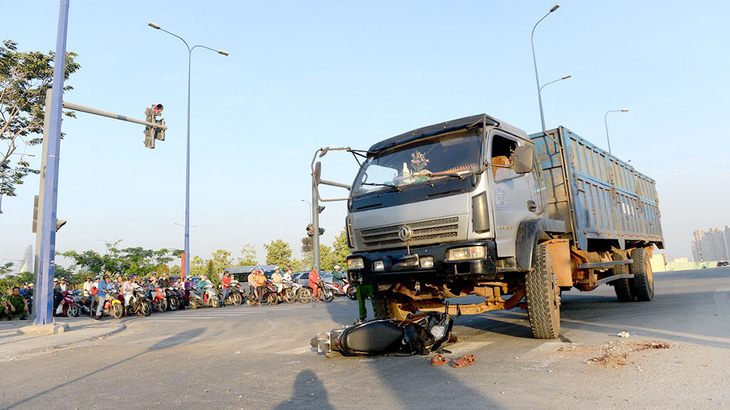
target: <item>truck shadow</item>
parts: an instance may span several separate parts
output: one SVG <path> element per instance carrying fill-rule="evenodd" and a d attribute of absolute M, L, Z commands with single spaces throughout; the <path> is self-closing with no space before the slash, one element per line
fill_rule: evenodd
<path fill-rule="evenodd" d="M 277 405 L 274 409 L 279 410 L 293 409 L 314 408 L 325 410 L 334 408 L 330 402 L 326 388 L 314 371 L 308 369 L 300 372 L 297 376 L 294 382 L 294 392 L 291 398 Z"/>

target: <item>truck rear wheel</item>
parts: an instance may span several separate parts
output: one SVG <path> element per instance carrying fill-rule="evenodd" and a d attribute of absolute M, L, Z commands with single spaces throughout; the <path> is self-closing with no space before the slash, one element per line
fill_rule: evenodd
<path fill-rule="evenodd" d="M 535 254 L 531 269 L 528 273 L 526 279 L 526 294 L 529 323 L 534 337 L 540 339 L 553 339 L 558 337 L 560 330 L 560 302 L 559 291 L 556 285 L 552 267 L 552 259 L 547 245 L 539 244 L 535 251 Z"/>
<path fill-rule="evenodd" d="M 372 300 L 374 315 L 376 319 L 380 319 L 387 320 L 387 319 L 404 320 L 410 311 L 400 309 L 396 301 L 388 297 L 389 293 L 385 292 L 379 292 L 375 291 L 373 295 L 373 300 Z"/>
<path fill-rule="evenodd" d="M 654 296 L 654 288 L 653 273 L 651 268 L 649 255 L 643 247 L 632 250 L 631 255 L 633 262 L 630 266 L 631 273 L 634 274 L 634 292 L 638 301 L 651 301 Z"/>
<path fill-rule="evenodd" d="M 625 278 L 624 279 L 620 279 L 610 282 L 613 286 L 618 300 L 622 302 L 632 302 L 635 298 L 633 279 Z M 617 265 L 612 268 L 613 274 L 628 274 L 629 272 L 628 265 Z M 620 260 L 622 259 L 620 255 L 614 254 L 613 256 L 613 260 Z"/>

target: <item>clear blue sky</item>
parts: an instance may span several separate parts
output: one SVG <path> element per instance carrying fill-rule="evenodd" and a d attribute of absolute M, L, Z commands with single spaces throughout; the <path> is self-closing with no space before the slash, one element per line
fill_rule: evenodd
<path fill-rule="evenodd" d="M 324 1 L 118 1 L 71 0 L 67 49 L 77 53 L 82 68 L 70 78 L 66 101 L 139 118 L 151 103 L 164 103 L 168 137 L 153 150 L 144 149 L 141 126 L 81 113 L 63 122 L 58 217 L 70 221 L 57 235 L 57 250 L 104 250 L 104 243 L 124 239 L 120 246 L 183 247 L 184 196 L 187 51 L 180 40 L 146 26 L 151 20 L 190 42 L 229 51 L 229 58 L 199 48 L 193 53 L 192 98 L 191 252 L 206 258 L 217 249 L 229 249 L 236 257 L 245 242 L 256 245 L 261 262 L 266 257 L 262 245 L 280 237 L 289 242 L 297 255 L 309 216 L 310 185 L 309 166 L 316 148 L 327 146 L 369 147 L 374 142 L 420 126 L 484 112 L 532 133 L 541 129 L 530 46 L 530 29 L 555 4 L 548 1 L 372 1 L 362 2 Z M 730 110 L 730 2 L 626 1 L 567 1 L 536 28 L 535 43 L 542 84 L 570 73 L 574 77 L 545 87 L 543 94 L 547 127 L 562 125 L 605 148 L 604 112 L 627 107 L 631 112 L 609 114 L 612 152 L 657 181 L 668 257 L 690 256 L 691 232 L 730 224 L 727 114 Z M 55 49 L 59 1 L 3 1 L 0 38 L 18 41 L 21 51 Z M 32 176 L 18 191 L 18 197 L 3 197 L 0 219 L 0 262 L 17 261 L 35 237 L 30 231 L 33 196 L 38 192 L 38 177 Z M 353 159 L 330 154 L 324 158 L 324 178 L 350 183 L 356 169 Z M 344 226 L 345 204 L 328 204 L 321 218 L 327 245 Z M 28 150 L 36 167 L 40 161 L 40 146 Z"/>

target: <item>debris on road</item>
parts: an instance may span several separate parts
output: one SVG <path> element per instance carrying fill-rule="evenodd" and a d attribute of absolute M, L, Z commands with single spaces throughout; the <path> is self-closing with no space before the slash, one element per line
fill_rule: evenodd
<path fill-rule="evenodd" d="M 630 337 L 630 334 L 628 332 L 624 331 L 623 331 L 619 333 L 618 332 L 617 336 L 622 338 L 626 338 Z"/>
<path fill-rule="evenodd" d="M 610 342 L 600 347 L 582 347 L 560 348 L 558 352 L 584 353 L 597 352 L 601 354 L 589 359 L 585 362 L 586 364 L 618 367 L 633 363 L 629 359 L 629 355 L 633 353 L 650 350 L 659 350 L 672 348 L 670 344 L 659 341 L 644 341 L 642 342 Z"/>

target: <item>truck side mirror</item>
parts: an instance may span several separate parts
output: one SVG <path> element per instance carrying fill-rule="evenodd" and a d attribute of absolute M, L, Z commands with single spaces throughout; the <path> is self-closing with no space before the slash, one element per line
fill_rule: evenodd
<path fill-rule="evenodd" d="M 531 172 L 533 168 L 534 158 L 534 149 L 530 146 L 518 146 L 515 150 L 513 158 L 513 171 L 518 174 L 525 174 Z"/>

